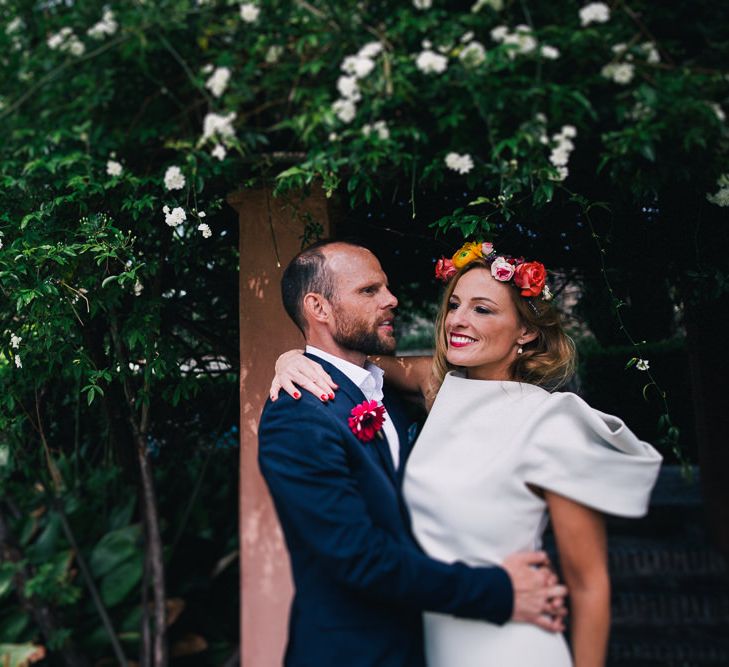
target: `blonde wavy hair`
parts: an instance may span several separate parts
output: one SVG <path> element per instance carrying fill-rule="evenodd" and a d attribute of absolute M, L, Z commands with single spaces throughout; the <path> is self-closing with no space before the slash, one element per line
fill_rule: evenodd
<path fill-rule="evenodd" d="M 509 284 L 511 297 L 521 324 L 531 332 L 537 332 L 537 337 L 532 341 L 523 345 L 523 353 L 518 356 L 510 368 L 511 380 L 542 386 L 550 390 L 554 390 L 566 383 L 574 373 L 576 362 L 576 352 L 574 342 L 564 331 L 560 315 L 551 303 L 538 298 L 530 299 L 521 296 L 517 287 Z M 480 258 L 472 261 L 460 270 L 450 281 L 446 289 L 437 317 L 435 326 L 436 332 L 432 381 L 425 400 L 431 405 L 447 373 L 459 368 L 448 363 L 446 355 L 448 345 L 445 323 L 450 298 L 460 278 L 470 271 L 479 269 L 490 271 L 492 261 Z"/>

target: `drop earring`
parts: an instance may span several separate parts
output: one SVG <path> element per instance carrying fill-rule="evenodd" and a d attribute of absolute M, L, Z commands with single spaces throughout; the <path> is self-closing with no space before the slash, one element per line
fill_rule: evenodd
<path fill-rule="evenodd" d="M 517 354 L 520 355 L 523 353 L 523 347 L 521 346 L 520 345 L 517 351 Z"/>

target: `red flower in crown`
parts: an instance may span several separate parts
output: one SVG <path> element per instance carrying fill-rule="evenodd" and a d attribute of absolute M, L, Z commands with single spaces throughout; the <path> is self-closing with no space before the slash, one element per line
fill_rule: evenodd
<path fill-rule="evenodd" d="M 442 257 L 436 262 L 435 273 L 435 277 L 440 280 L 446 282 L 457 273 L 457 269 L 453 264 L 451 259 Z"/>
<path fill-rule="evenodd" d="M 546 282 L 546 270 L 543 264 L 536 262 L 527 262 L 519 263 L 516 267 L 514 275 L 514 282 L 521 290 L 521 295 L 527 297 L 535 297 L 541 294 Z"/>
<path fill-rule="evenodd" d="M 351 415 L 348 420 L 348 424 L 351 430 L 358 439 L 363 442 L 371 442 L 381 430 L 385 419 L 385 410 L 384 406 L 378 405 L 376 401 L 366 401 L 354 407 L 351 411 Z"/>

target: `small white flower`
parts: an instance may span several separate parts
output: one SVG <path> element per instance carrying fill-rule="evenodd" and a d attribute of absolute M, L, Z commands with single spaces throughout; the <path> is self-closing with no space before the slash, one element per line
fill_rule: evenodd
<path fill-rule="evenodd" d="M 448 168 L 461 174 L 465 174 L 471 171 L 474 165 L 472 158 L 469 154 L 460 154 L 453 152 L 449 152 L 444 159 L 445 163 Z"/>
<path fill-rule="evenodd" d="M 204 239 L 205 238 L 209 238 L 212 236 L 212 232 L 209 226 L 205 223 L 200 223 L 197 228 L 197 230 L 201 232 Z"/>
<path fill-rule="evenodd" d="M 335 101 L 332 105 L 332 109 L 336 116 L 343 122 L 348 124 L 352 122 L 356 115 L 356 106 L 351 100 L 342 98 Z"/>
<path fill-rule="evenodd" d="M 557 60 L 560 56 L 560 51 L 555 47 L 548 45 L 543 45 L 540 49 L 540 53 L 543 58 L 551 60 Z"/>
<path fill-rule="evenodd" d="M 330 142 L 335 142 L 339 140 L 339 135 L 335 132 L 330 132 L 328 136 L 329 143 Z"/>
<path fill-rule="evenodd" d="M 4 248 L 3 247 L 3 242 L 1 236 L 0 238 L 0 249 Z"/>
<path fill-rule="evenodd" d="M 611 47 L 612 52 L 618 56 L 624 53 L 627 49 L 627 44 L 623 43 L 617 43 L 612 46 Z"/>
<path fill-rule="evenodd" d="M 434 52 L 430 50 L 424 50 L 417 56 L 416 63 L 417 68 L 422 72 L 426 74 L 439 74 L 445 71 L 447 67 L 448 61 L 447 57 Z"/>
<path fill-rule="evenodd" d="M 205 87 L 209 89 L 214 97 L 218 98 L 222 96 L 228 85 L 232 73 L 228 67 L 217 67 L 206 81 Z"/>
<path fill-rule="evenodd" d="M 355 77 L 359 79 L 363 78 L 370 74 L 376 63 L 370 58 L 357 55 L 351 55 L 344 58 L 341 65 L 341 69 L 347 74 Z"/>
<path fill-rule="evenodd" d="M 729 207 L 729 187 L 725 187 L 720 189 L 714 194 L 707 194 L 706 197 L 709 202 L 721 207 Z"/>
<path fill-rule="evenodd" d="M 163 212 L 165 216 L 165 222 L 168 226 L 175 227 L 183 223 L 186 219 L 186 213 L 182 207 L 176 207 L 171 210 L 166 204 L 163 208 Z"/>
<path fill-rule="evenodd" d="M 444 44 L 437 47 L 438 52 L 444 55 L 447 55 L 453 48 L 453 44 L 447 43 L 449 44 Z"/>
<path fill-rule="evenodd" d="M 24 27 L 24 22 L 21 17 L 16 17 L 7 24 L 5 31 L 6 35 L 11 35 L 15 33 L 20 32 Z"/>
<path fill-rule="evenodd" d="M 179 190 L 184 188 L 186 183 L 186 179 L 179 166 L 170 166 L 166 171 L 164 177 L 164 185 L 168 191 L 175 190 Z"/>
<path fill-rule="evenodd" d="M 111 9 L 108 8 L 103 11 L 102 19 L 87 30 L 87 34 L 92 38 L 98 40 L 107 35 L 113 35 L 118 29 L 118 25 L 113 12 Z"/>
<path fill-rule="evenodd" d="M 343 98 L 356 102 L 361 99 L 361 95 L 356 76 L 339 76 L 337 83 L 337 89 Z"/>
<path fill-rule="evenodd" d="M 121 175 L 123 171 L 123 167 L 121 163 L 115 160 L 108 160 L 106 164 L 106 174 L 113 177 L 117 177 Z"/>
<path fill-rule="evenodd" d="M 20 355 L 18 355 L 16 354 L 14 358 L 15 366 L 20 369 L 22 368 L 22 363 Z"/>
<path fill-rule="evenodd" d="M 569 138 L 574 138 L 578 135 L 575 126 L 570 125 L 566 125 L 561 128 L 560 133 L 562 137 Z"/>
<path fill-rule="evenodd" d="M 203 124 L 203 131 L 202 142 L 211 137 L 216 136 L 223 138 L 234 136 L 234 129 L 232 124 L 237 115 L 234 111 L 224 115 L 213 113 L 209 113 L 205 116 Z"/>
<path fill-rule="evenodd" d="M 507 34 L 503 39 L 504 44 L 517 46 L 517 50 L 509 50 L 508 54 L 511 59 L 515 58 L 517 54 L 527 54 L 532 52 L 536 49 L 538 44 L 535 38 L 530 34 L 528 26 L 517 26 L 516 32 Z"/>
<path fill-rule="evenodd" d="M 265 59 L 266 63 L 273 64 L 277 63 L 284 51 L 284 47 L 279 45 L 271 45 L 268 49 L 265 55 Z"/>
<path fill-rule="evenodd" d="M 636 368 L 641 371 L 647 371 L 649 368 L 649 360 L 643 359 L 638 359 L 637 363 L 636 364 Z"/>
<path fill-rule="evenodd" d="M 433 44 L 432 44 L 431 40 L 427 39 L 423 39 L 421 43 L 421 47 L 426 50 L 432 49 Z"/>
<path fill-rule="evenodd" d="M 720 122 L 724 122 L 726 119 L 726 115 L 722 108 L 719 104 L 714 102 L 709 102 L 709 106 L 715 114 Z"/>
<path fill-rule="evenodd" d="M 413 0 L 413 5 L 416 9 L 421 10 L 426 10 L 432 8 L 432 0 Z"/>
<path fill-rule="evenodd" d="M 490 35 L 492 40 L 496 42 L 502 42 L 509 33 L 509 30 L 507 26 L 502 25 L 494 28 L 490 31 Z"/>
<path fill-rule="evenodd" d="M 140 296 L 142 293 L 144 288 L 142 282 L 137 279 L 133 287 L 133 292 L 135 296 Z"/>
<path fill-rule="evenodd" d="M 206 212 L 202 211 L 199 211 L 197 214 L 199 218 L 205 218 L 206 216 Z"/>
<path fill-rule="evenodd" d="M 260 12 L 260 8 L 252 3 L 244 3 L 240 5 L 240 15 L 242 20 L 247 23 L 252 23 L 256 22 L 259 16 Z"/>
<path fill-rule="evenodd" d="M 584 27 L 592 23 L 606 23 L 610 18 L 610 9 L 605 3 L 599 2 L 592 2 L 580 9 L 579 14 L 581 25 Z"/>
<path fill-rule="evenodd" d="M 10 341 L 11 348 L 18 349 L 20 344 L 22 340 L 22 337 L 15 334 L 11 334 Z"/>
<path fill-rule="evenodd" d="M 78 57 L 84 54 L 86 47 L 74 34 L 62 48 L 62 50 L 67 50 L 73 55 Z"/>
<path fill-rule="evenodd" d="M 208 63 L 201 68 L 202 73 L 205 74 L 209 74 L 214 70 L 214 66 L 212 64 Z"/>
<path fill-rule="evenodd" d="M 483 45 L 477 41 L 471 41 L 459 52 L 459 58 L 466 67 L 476 67 L 482 64 L 486 59 L 486 51 Z"/>
<path fill-rule="evenodd" d="M 623 85 L 630 83 L 634 77 L 635 67 L 630 63 L 610 63 L 602 68 L 601 75 L 604 77 L 612 80 L 616 83 Z"/>
<path fill-rule="evenodd" d="M 362 132 L 365 136 L 370 136 L 373 132 L 377 134 L 378 138 L 383 141 L 388 140 L 390 136 L 390 132 L 385 121 L 380 120 L 371 125 L 367 124 L 363 125 Z"/>
<path fill-rule="evenodd" d="M 466 44 L 474 39 L 475 35 L 473 31 L 468 31 L 462 35 L 459 41 L 463 44 Z"/>
<path fill-rule="evenodd" d="M 556 167 L 566 166 L 569 160 L 570 152 L 566 147 L 560 145 L 553 149 L 549 157 L 549 161 Z"/>
<path fill-rule="evenodd" d="M 225 148 L 222 144 L 216 144 L 216 145 L 211 152 L 212 156 L 221 161 L 225 159 L 227 152 Z"/>
<path fill-rule="evenodd" d="M 550 176 L 550 180 L 558 181 L 560 182 L 565 180 L 569 174 L 568 166 L 562 165 L 560 166 L 555 166 L 557 173 L 556 175 Z"/>
<path fill-rule="evenodd" d="M 366 44 L 358 50 L 357 56 L 361 58 L 374 59 L 382 52 L 383 46 L 380 41 L 373 41 Z"/>
<path fill-rule="evenodd" d="M 72 33 L 72 29 L 68 27 L 64 27 L 56 33 L 51 35 L 47 40 L 47 45 L 50 49 L 55 50 L 60 48 L 67 40 Z"/>
<path fill-rule="evenodd" d="M 659 63 L 661 59 L 660 54 L 657 49 L 654 43 L 649 41 L 642 44 L 640 47 L 646 58 L 646 61 L 651 64 L 655 64 Z"/>

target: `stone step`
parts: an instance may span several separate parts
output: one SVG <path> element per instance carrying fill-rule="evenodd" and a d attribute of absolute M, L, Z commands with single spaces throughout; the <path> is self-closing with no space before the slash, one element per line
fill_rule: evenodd
<path fill-rule="evenodd" d="M 712 628 L 718 626 L 729 627 L 729 592 L 714 592 L 708 591 L 690 592 L 682 590 L 669 591 L 663 592 L 618 592 L 613 594 L 612 607 L 612 618 L 614 627 L 668 628 L 697 627 Z"/>
<path fill-rule="evenodd" d="M 678 635 L 667 641 L 659 637 L 649 638 L 637 636 L 628 640 L 622 639 L 611 640 L 608 654 L 607 667 L 726 667 L 729 663 L 729 642 L 719 638 L 702 638 L 682 637 Z"/>
<path fill-rule="evenodd" d="M 634 578 L 667 577 L 685 579 L 715 577 L 729 577 L 729 568 L 725 559 L 717 552 L 707 548 L 687 548 L 674 545 L 658 544 L 654 545 L 610 547 L 608 556 L 611 576 L 614 582 Z"/>

